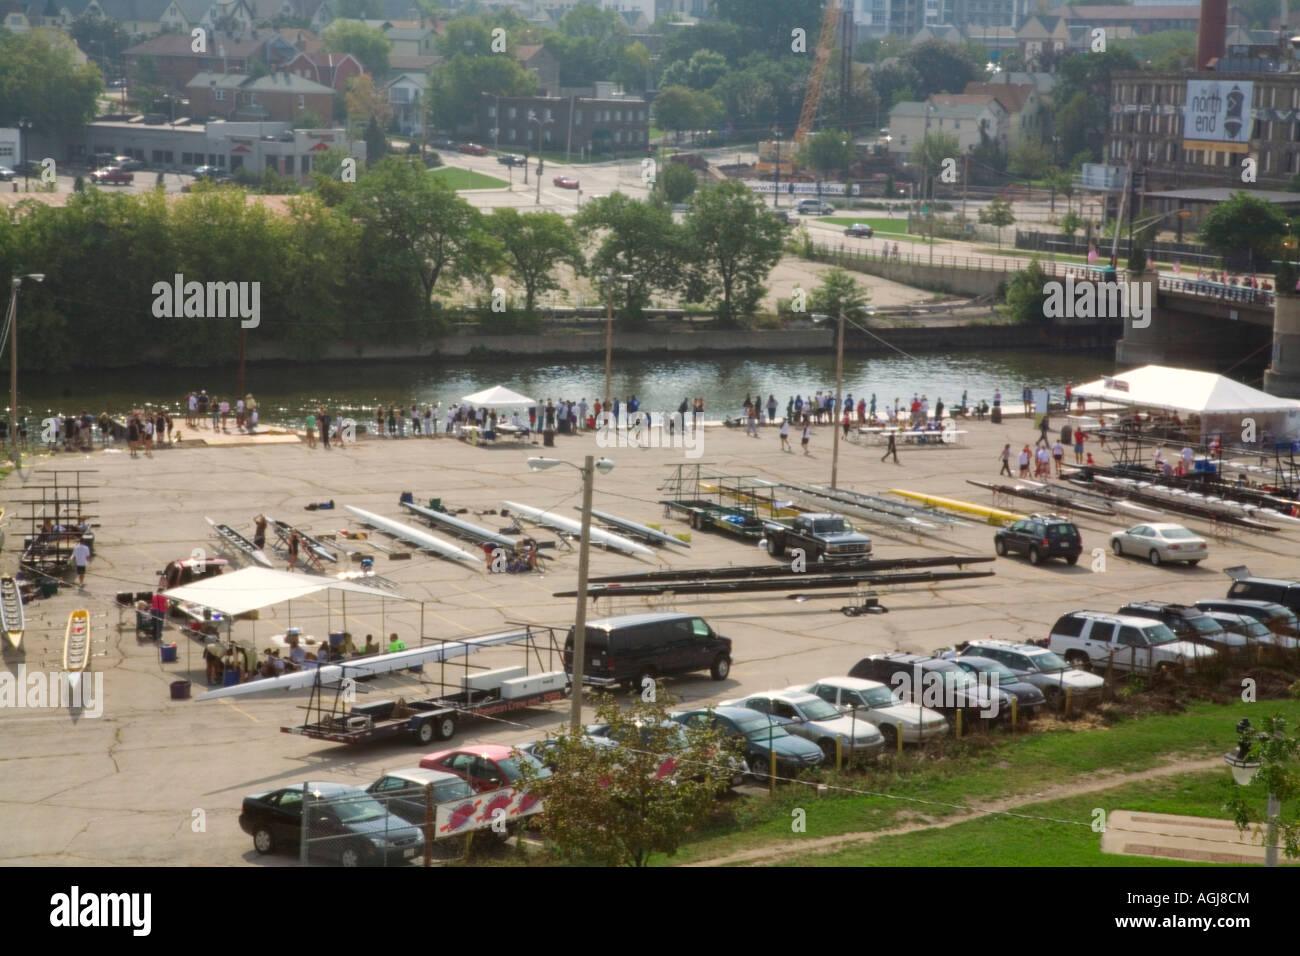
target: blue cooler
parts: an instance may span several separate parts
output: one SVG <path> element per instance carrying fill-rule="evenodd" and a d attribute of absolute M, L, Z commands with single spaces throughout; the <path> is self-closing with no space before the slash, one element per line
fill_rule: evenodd
<path fill-rule="evenodd" d="M 329 632 L 329 645 L 332 647 L 337 647 L 342 645 L 344 640 L 344 632 Z"/>
<path fill-rule="evenodd" d="M 236 669 L 228 669 L 224 671 L 223 686 L 230 686 L 237 685 L 240 681 L 240 671 Z"/>
<path fill-rule="evenodd" d="M 177 662 L 177 645 L 174 643 L 160 645 L 161 663 Z"/>

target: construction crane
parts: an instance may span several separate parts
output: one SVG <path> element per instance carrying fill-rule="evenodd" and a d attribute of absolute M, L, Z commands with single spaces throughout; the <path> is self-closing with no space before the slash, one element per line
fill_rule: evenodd
<path fill-rule="evenodd" d="M 810 134 L 818 112 L 825 77 L 834 44 L 837 24 L 841 14 L 840 7 L 836 0 L 830 0 L 825 8 L 819 41 L 814 56 L 814 60 L 809 76 L 799 122 L 794 139 L 796 146 L 801 145 L 806 138 Z"/>

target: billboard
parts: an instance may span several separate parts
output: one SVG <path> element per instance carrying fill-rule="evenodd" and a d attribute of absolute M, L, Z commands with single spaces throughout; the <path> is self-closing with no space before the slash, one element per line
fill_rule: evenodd
<path fill-rule="evenodd" d="M 1247 153 L 1252 126 L 1253 83 L 1248 81 L 1205 80 L 1194 79 L 1188 81 L 1184 108 L 1183 145 L 1185 149 L 1204 149 L 1235 153 Z"/>

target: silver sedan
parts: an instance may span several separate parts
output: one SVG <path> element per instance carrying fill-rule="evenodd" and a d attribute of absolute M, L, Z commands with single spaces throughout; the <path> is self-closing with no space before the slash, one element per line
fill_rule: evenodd
<path fill-rule="evenodd" d="M 1208 542 L 1181 525 L 1169 523 L 1152 523 L 1137 525 L 1125 531 L 1114 531 L 1111 536 L 1111 547 L 1116 556 L 1131 555 L 1145 558 L 1157 566 L 1164 562 L 1182 561 L 1194 566 L 1208 555 Z"/>

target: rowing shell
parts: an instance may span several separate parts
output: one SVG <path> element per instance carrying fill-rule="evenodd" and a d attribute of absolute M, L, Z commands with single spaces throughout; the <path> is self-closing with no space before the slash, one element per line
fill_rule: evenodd
<path fill-rule="evenodd" d="M 267 568 L 275 568 L 273 564 L 261 549 L 257 548 L 254 543 L 228 525 L 215 523 L 212 518 L 204 517 L 219 537 L 253 560 L 257 564 Z"/>
<path fill-rule="evenodd" d="M 580 535 L 582 530 L 580 523 L 544 510 L 506 500 L 501 503 L 538 524 L 572 534 Z M 589 533 L 591 540 L 626 553 L 643 555 L 653 557 L 654 553 L 648 548 L 619 535 L 598 528 L 590 528 Z"/>
<path fill-rule="evenodd" d="M 63 666 L 72 695 L 71 699 L 76 700 L 82 675 L 88 668 L 90 647 L 90 618 L 87 610 L 79 609 L 70 614 L 66 630 L 63 654 Z"/>
<path fill-rule="evenodd" d="M 934 508 L 941 508 L 982 517 L 991 525 L 1006 525 L 1026 517 L 1026 516 L 961 500 L 896 489 L 889 489 L 889 493 L 919 501 Z"/>
<path fill-rule="evenodd" d="M 0 616 L 3 628 L 11 645 L 16 650 L 20 647 L 25 627 L 21 590 L 16 579 L 9 575 L 4 575 L 0 580 Z"/>
<path fill-rule="evenodd" d="M 689 543 L 634 521 L 593 509 L 591 513 L 595 517 L 625 532 L 656 542 L 690 548 Z M 582 510 L 576 506 L 575 510 Z"/>
<path fill-rule="evenodd" d="M 458 518 L 409 502 L 400 502 L 402 506 L 432 522 L 480 541 L 489 542 L 513 551 L 519 543 L 514 539 Z"/>
<path fill-rule="evenodd" d="M 475 564 L 481 564 L 481 558 L 416 528 L 346 504 L 344 508 L 363 522 L 394 537 L 425 550 L 431 551 L 440 556 Z"/>

